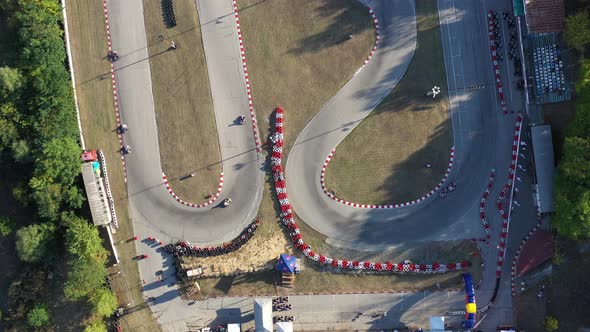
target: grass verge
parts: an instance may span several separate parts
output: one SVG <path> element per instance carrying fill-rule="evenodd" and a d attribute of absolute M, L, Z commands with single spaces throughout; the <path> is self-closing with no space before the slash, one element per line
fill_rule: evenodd
<path fill-rule="evenodd" d="M 341 142 L 327 170 L 326 178 L 328 188 L 334 190 L 339 197 L 353 202 L 379 204 L 403 202 L 415 199 L 432 189 L 441 179 L 447 168 L 452 140 L 448 110 L 449 105 L 443 54 L 437 9 L 435 0 L 416 0 L 417 27 L 418 31 L 416 51 L 405 75 L 395 88 L 373 112 Z M 443 92 L 435 99 L 424 96 L 424 92 L 436 85 L 440 86 Z M 431 167 L 425 167 L 429 163 Z"/>
<path fill-rule="evenodd" d="M 216 192 L 221 171 L 219 143 L 200 29 L 195 0 L 179 0 L 174 2 L 177 25 L 168 29 L 163 19 L 160 1 L 143 1 L 146 33 L 158 130 L 159 144 L 162 167 L 176 193 L 185 200 L 198 203 L 202 202 L 207 194 Z M 176 42 L 177 50 L 170 50 L 170 41 Z M 195 177 L 184 177 L 193 172 Z"/>
<path fill-rule="evenodd" d="M 113 285 L 121 305 L 131 301 L 133 306 L 143 303 L 137 263 L 128 259 L 136 255 L 134 244 L 125 240 L 133 237 L 133 229 L 128 213 L 126 189 L 118 150 L 119 144 L 115 131 L 116 123 L 109 65 L 105 58 L 107 51 L 107 39 L 104 23 L 102 1 L 67 0 L 67 7 L 74 68 L 76 76 L 76 87 L 85 140 L 88 148 L 103 149 L 106 158 L 112 194 L 114 198 L 120 226 L 114 240 L 122 243 L 116 246 L 122 261 L 117 270 L 111 268 L 111 273 L 121 270 L 121 275 L 113 275 Z M 149 309 L 143 309 L 123 317 L 120 321 L 125 331 L 159 331 L 158 325 Z"/>

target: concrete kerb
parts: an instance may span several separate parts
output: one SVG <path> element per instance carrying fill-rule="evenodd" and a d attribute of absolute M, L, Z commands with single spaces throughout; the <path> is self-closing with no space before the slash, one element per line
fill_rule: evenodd
<path fill-rule="evenodd" d="M 117 127 L 118 129 L 121 125 L 120 114 L 115 72 L 114 65 L 111 61 L 110 65 L 111 81 L 113 92 L 114 100 L 115 112 Z M 112 46 L 110 30 L 110 25 L 108 15 L 107 0 L 103 0 L 103 11 L 105 22 L 105 26 L 107 35 L 107 39 L 108 51 L 111 52 L 113 51 Z M 127 176 L 125 155 L 123 151 L 124 144 L 123 143 L 123 138 L 121 132 L 117 130 L 117 134 L 120 146 L 120 156 L 123 169 L 124 177 L 124 181 L 127 182 Z"/>
<path fill-rule="evenodd" d="M 201 204 L 197 204 L 186 201 L 181 198 L 174 192 L 169 183 L 166 175 L 162 172 L 163 184 L 165 185 L 166 189 L 171 196 L 178 202 L 183 205 L 188 206 L 194 208 L 201 208 L 206 207 L 210 205 L 215 202 L 220 195 L 222 191 L 224 183 L 224 174 L 225 173 L 221 172 L 219 180 L 218 188 L 216 193 L 210 195 L 209 200 Z"/>
<path fill-rule="evenodd" d="M 388 204 L 384 205 L 367 204 L 355 203 L 339 198 L 327 189 L 325 178 L 326 171 L 329 164 L 335 153 L 335 149 L 332 150 L 323 163 L 320 175 L 320 182 L 322 190 L 328 197 L 342 204 L 356 208 L 369 209 L 394 209 L 412 206 L 425 201 L 441 189 L 442 189 L 449 177 L 455 162 L 455 150 L 453 146 L 450 151 L 450 156 L 447 169 L 443 177 L 435 187 L 427 193 L 416 199 L 408 202 Z"/>

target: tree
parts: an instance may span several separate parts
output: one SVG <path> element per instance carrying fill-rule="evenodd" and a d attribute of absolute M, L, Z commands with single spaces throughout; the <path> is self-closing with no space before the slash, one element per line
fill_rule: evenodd
<path fill-rule="evenodd" d="M 585 48 L 590 44 L 590 16 L 587 10 L 582 10 L 575 14 L 571 15 L 566 18 L 565 27 L 565 38 L 566 42 L 569 46 L 574 48 L 580 52 L 583 56 Z"/>
<path fill-rule="evenodd" d="M 27 317 L 27 322 L 31 327 L 36 328 L 40 328 L 45 326 L 49 323 L 50 319 L 49 313 L 45 307 L 40 304 L 38 304 L 28 312 Z"/>
<path fill-rule="evenodd" d="M 21 122 L 21 117 L 13 103 L 7 103 L 3 104 L 0 104 L 0 152 L 11 145 L 9 144 L 19 137 L 17 127 L 24 127 L 24 123 Z"/>
<path fill-rule="evenodd" d="M 22 87 L 23 83 L 23 78 L 19 70 L 15 68 L 5 67 L 0 67 L 0 102 L 8 100 L 14 100 L 18 99 L 17 96 L 18 90 Z"/>
<path fill-rule="evenodd" d="M 117 299 L 113 293 L 108 289 L 104 287 L 101 287 L 92 294 L 90 298 L 90 301 L 93 307 L 94 313 L 100 317 L 108 317 L 112 315 L 117 309 L 118 305 Z"/>
<path fill-rule="evenodd" d="M 53 139 L 43 144 L 43 148 L 40 154 L 36 159 L 35 164 L 34 176 L 30 181 L 30 186 L 32 190 L 32 199 L 38 204 L 38 214 L 42 217 L 55 222 L 60 216 L 60 212 L 65 209 L 71 209 L 78 208 L 82 205 L 83 199 L 82 193 L 75 184 L 76 179 L 78 178 L 81 172 L 80 165 L 80 157 L 81 149 L 74 138 L 64 138 L 62 139 Z"/>
<path fill-rule="evenodd" d="M 556 318 L 551 316 L 547 316 L 544 321 L 544 325 L 545 331 L 549 332 L 553 332 L 558 330 L 559 328 L 558 320 Z"/>
<path fill-rule="evenodd" d="M 107 332 L 107 328 L 103 320 L 96 320 L 94 321 L 84 329 L 84 332 Z"/>
<path fill-rule="evenodd" d="M 564 141 L 563 150 L 563 156 L 557 169 L 555 193 L 556 212 L 553 224 L 559 234 L 574 239 L 590 237 L 590 140 L 579 137 L 566 137 Z"/>
<path fill-rule="evenodd" d="M 32 158 L 28 142 L 26 140 L 20 139 L 22 140 L 17 140 L 13 141 L 11 147 L 12 153 L 14 160 L 20 163 L 25 163 L 29 162 L 33 159 Z"/>
<path fill-rule="evenodd" d="M 14 232 L 15 226 L 16 226 L 14 222 L 10 219 L 8 217 L 0 216 L 0 236 L 7 236 Z"/>
<path fill-rule="evenodd" d="M 86 220 L 74 215 L 67 215 L 63 220 L 67 227 L 66 236 L 67 249 L 69 254 L 80 260 L 96 260 L 105 264 L 108 253 L 107 250 L 103 247 L 102 240 L 99 235 L 98 230 Z"/>
<path fill-rule="evenodd" d="M 80 300 L 104 285 L 107 272 L 103 262 L 99 262 L 94 260 L 78 260 L 76 259 L 69 262 L 70 269 L 64 287 L 64 293 L 67 299 L 71 301 L 75 301 Z"/>
<path fill-rule="evenodd" d="M 41 224 L 36 224 L 21 228 L 17 232 L 16 247 L 19 258 L 24 262 L 35 263 L 41 262 L 47 255 L 51 255 L 51 248 L 53 244 L 54 238 L 55 225 L 48 223 Z"/>

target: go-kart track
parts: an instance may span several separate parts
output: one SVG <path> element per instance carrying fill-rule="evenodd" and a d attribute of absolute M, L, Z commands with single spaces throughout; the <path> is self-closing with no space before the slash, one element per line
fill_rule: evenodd
<path fill-rule="evenodd" d="M 489 9 L 499 10 L 510 7 L 510 0 L 439 0 L 438 5 L 450 101 L 450 115 L 453 125 L 455 160 L 449 179 L 458 187 L 444 198 L 434 195 L 417 204 L 397 209 L 366 209 L 343 205 L 325 194 L 320 183 L 320 177 L 325 159 L 344 137 L 393 89 L 408 67 L 416 47 L 416 20 L 413 0 L 372 0 L 365 4 L 373 9 L 379 23 L 380 43 L 369 62 L 319 111 L 298 136 L 287 159 L 285 176 L 290 200 L 296 214 L 310 226 L 327 236 L 331 245 L 362 250 L 381 250 L 411 243 L 446 240 L 484 238 L 486 234 L 480 219 L 480 198 L 489 180 L 490 169 L 495 168 L 498 182 L 508 178 L 516 114 L 503 114 L 499 105 L 487 36 L 486 14 Z M 135 231 L 142 240 L 151 235 L 165 242 L 187 241 L 200 245 L 218 244 L 233 239 L 255 218 L 261 197 L 266 166 L 264 156 L 258 153 L 249 114 L 250 103 L 232 0 L 196 0 L 220 143 L 224 181 L 220 197 L 210 206 L 195 208 L 181 204 L 171 195 L 163 182 L 142 5 L 142 0 L 105 1 L 112 44 L 120 56 L 114 67 L 122 121 L 130 128 L 124 136 L 124 143 L 132 146 L 133 152 L 125 157 L 131 215 Z M 174 330 L 184 330 L 182 322 L 196 316 L 195 309 L 179 298 L 178 289 L 156 279 L 156 272 L 163 269 L 168 281 L 174 279 L 169 257 L 156 254 L 153 247 L 142 241 L 137 244 L 138 254 L 150 254 L 150 259 L 139 261 L 145 296 L 158 299 L 152 308 L 161 324 L 171 324 Z M 492 295 L 496 282 L 498 251 L 494 246 L 482 246 L 486 264 L 484 282 L 477 291 L 480 306 L 485 306 Z M 512 321 L 512 305 L 509 287 L 502 283 L 496 302 L 497 309 L 488 310 L 489 329 L 499 322 Z M 519 212 L 519 223 L 511 223 L 509 247 L 520 240 L 537 221 L 532 210 Z M 498 243 L 502 226 L 502 217 L 489 207 L 487 221 L 490 225 L 490 243 Z M 438 315 L 450 310 L 459 310 L 463 292 L 445 292 Z M 522 109 L 522 97 L 506 82 L 508 109 Z M 230 125 L 242 114 L 247 115 L 247 122 L 241 126 Z M 502 76 L 511 79 L 510 67 L 501 65 Z M 202 312 L 223 309 L 223 300 L 219 308 L 199 305 Z M 283 121 L 288 127 L 290 110 L 286 109 Z M 232 204 L 224 208 L 221 204 L 225 198 L 231 198 Z M 495 197 L 501 188 L 498 184 L 490 196 Z M 510 272 L 506 266 L 502 279 L 507 280 Z M 205 320 L 212 313 L 200 315 Z M 483 84 L 483 89 L 470 89 Z M 175 179 L 168 179 L 173 188 Z"/>

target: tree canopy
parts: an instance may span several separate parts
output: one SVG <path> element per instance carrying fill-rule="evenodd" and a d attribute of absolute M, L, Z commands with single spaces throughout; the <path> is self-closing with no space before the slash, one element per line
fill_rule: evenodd
<path fill-rule="evenodd" d="M 109 289 L 102 287 L 93 293 L 90 299 L 95 313 L 102 317 L 108 317 L 112 315 L 117 309 L 118 305 L 117 299 L 113 293 Z"/>
<path fill-rule="evenodd" d="M 106 261 L 108 253 L 102 244 L 102 240 L 99 236 L 98 230 L 86 220 L 74 215 L 71 215 L 64 219 L 67 224 L 66 239 L 67 249 L 72 258 L 80 260 L 96 260 L 103 263 Z"/>
<path fill-rule="evenodd" d="M 19 258 L 24 262 L 33 263 L 39 263 L 48 257 L 45 256 L 51 256 L 52 252 L 51 248 L 53 245 L 55 225 L 50 223 L 44 223 L 42 224 L 35 224 L 19 229 L 16 234 L 17 239 L 16 242 L 16 247 Z"/>
<path fill-rule="evenodd" d="M 590 16 L 587 10 L 582 10 L 575 14 L 567 17 L 565 23 L 565 39 L 567 44 L 577 50 L 583 55 L 585 49 L 590 43 Z"/>
<path fill-rule="evenodd" d="M 556 211 L 552 224 L 561 236 L 577 239 L 590 237 L 590 61 L 583 60 L 580 67 L 580 77 L 576 85 L 577 96 L 576 103 L 576 119 L 570 126 L 564 140 L 561 159 L 555 177 L 555 195 Z"/>

